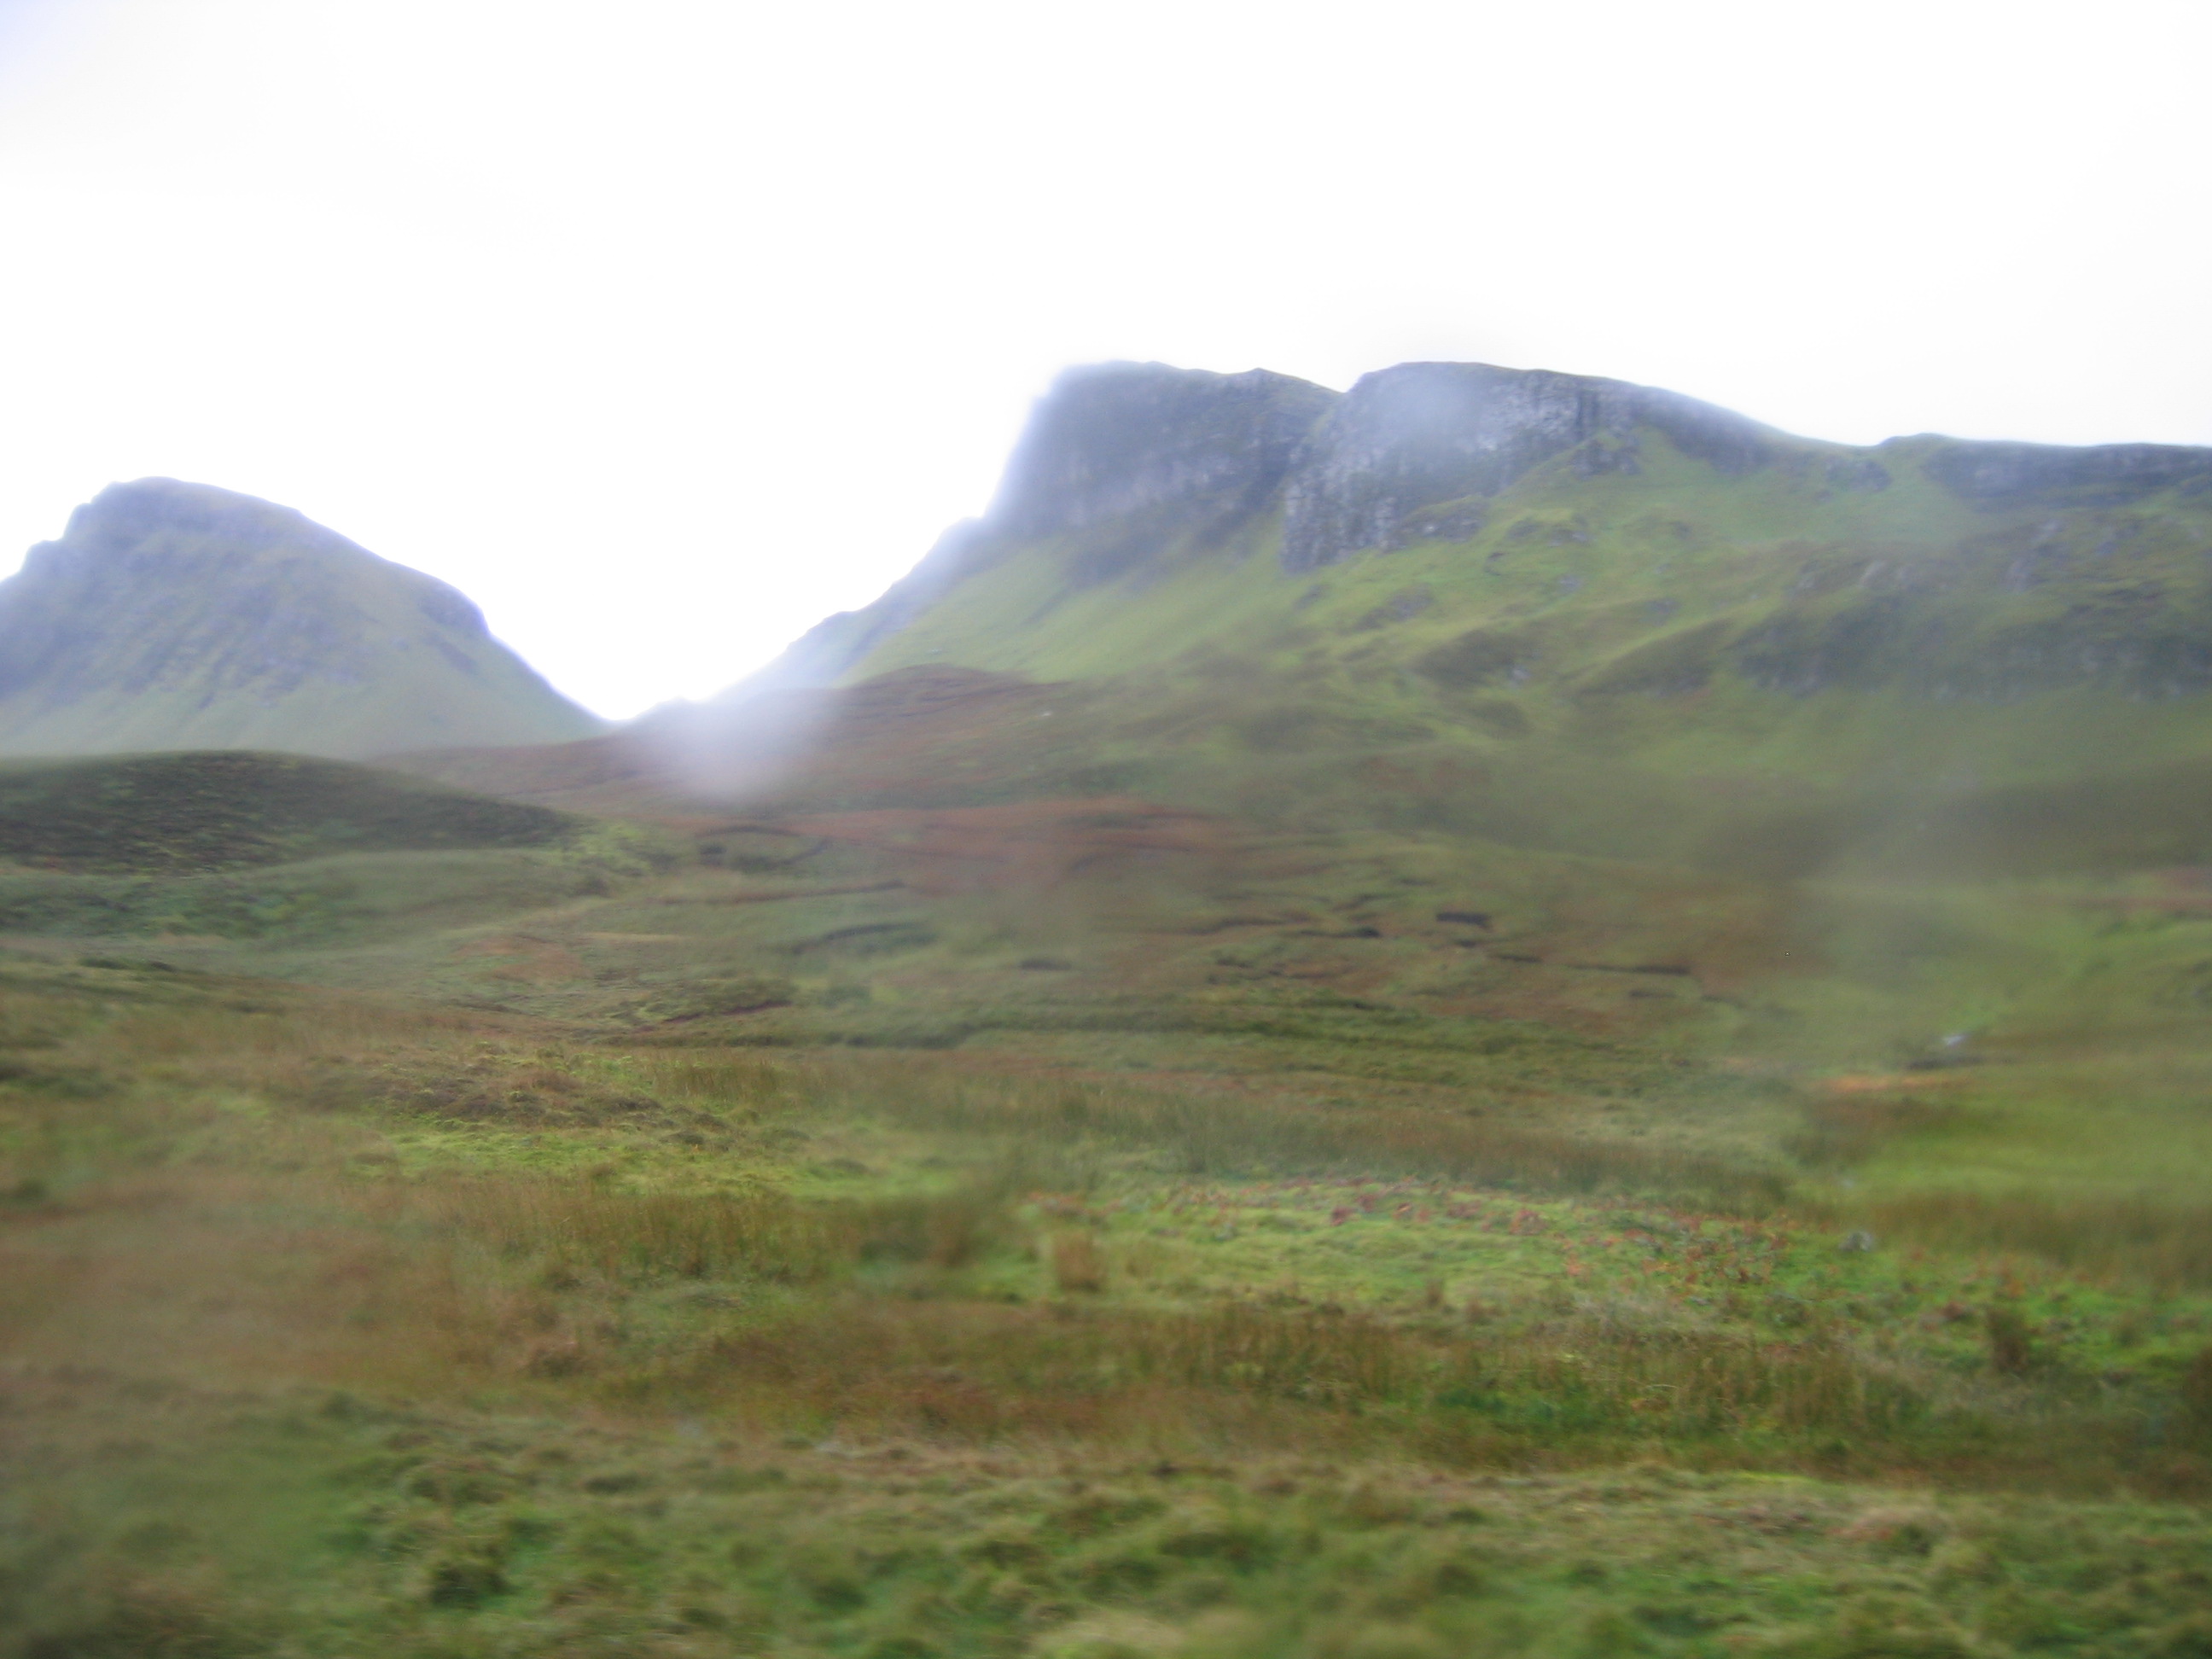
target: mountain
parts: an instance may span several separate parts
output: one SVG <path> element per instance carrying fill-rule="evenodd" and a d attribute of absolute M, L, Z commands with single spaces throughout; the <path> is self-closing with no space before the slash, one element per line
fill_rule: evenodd
<path fill-rule="evenodd" d="M 1961 1031 L 2013 1043 L 2195 1042 L 2212 971 L 2197 933 L 2212 840 L 2212 451 L 2148 444 L 2072 448 L 1914 436 L 1860 447 L 1794 436 L 1685 397 L 1608 380 L 1477 365 L 1408 364 L 1336 393 L 1287 378 L 1120 364 L 1071 372 L 1039 404 L 995 501 L 870 608 L 828 620 L 767 671 L 717 698 L 581 744 L 416 757 L 418 772 L 553 807 L 657 818 L 737 884 L 711 923 L 716 971 L 787 976 L 790 1001 L 742 1018 L 749 1041 L 980 1043 L 1003 1031 L 1267 1032 L 1407 1052 L 1469 1041 L 1468 1020 L 1735 1063 L 1897 1067 Z M 597 979 L 541 1006 L 625 1008 L 624 974 L 678 975 L 684 944 L 633 967 L 601 940 L 666 933 L 655 908 L 551 929 Z"/>
<path fill-rule="evenodd" d="M 1795 437 L 1691 398 L 1613 380 L 1462 362 L 1401 362 L 1339 394 L 1274 374 L 1218 374 L 1115 362 L 1067 373 L 1038 405 L 991 512 L 957 529 L 874 606 L 820 623 L 769 675 L 783 684 L 852 678 L 929 659 L 1048 676 L 1164 659 L 1193 644 L 1286 629 L 1310 642 L 1342 633 L 1340 603 L 1410 575 L 1443 578 L 1454 590 L 1390 595 L 1431 631 L 1447 617 L 1510 608 L 1518 619 L 1589 617 L 1633 595 L 1651 603 L 1648 629 L 1611 626 L 1576 650 L 1543 652 L 1546 679 L 1583 670 L 1629 641 L 1675 637 L 1713 610 L 1788 625 L 1721 650 L 1749 683 L 1782 691 L 1910 682 L 1930 695 L 2000 698 L 2090 684 L 2154 699 L 2212 686 L 2198 566 L 2159 562 L 2159 550 L 2197 556 L 2212 502 L 2212 452 L 2159 444 L 2094 449 L 1904 437 L 1863 449 Z M 2086 594 L 2154 567 L 2160 611 L 2151 633 L 2118 647 Z M 1937 626 L 1954 644 L 1929 658 L 1930 611 L 1913 599 L 1964 594 L 1994 635 Z M 1098 639 L 1098 623 L 1142 614 L 1135 639 Z M 1351 633 L 1381 625 L 1360 610 Z"/>
<path fill-rule="evenodd" d="M 830 618 L 723 697 L 586 747 L 489 763 L 524 793 L 744 799 L 757 805 L 932 806 L 1120 792 L 1294 829 L 1428 829 L 1552 851 L 1791 878 L 1832 872 L 2010 873 L 2212 862 L 2212 451 L 2151 444 L 2079 448 L 1912 436 L 1861 447 L 1796 437 L 1683 396 L 1597 378 L 1468 364 L 1407 363 L 1367 376 L 1343 395 L 1290 378 L 1116 364 L 1070 371 L 1040 403 L 988 513 L 953 530 L 874 605 Z"/>
<path fill-rule="evenodd" d="M 489 632 L 477 608 L 452 586 L 375 556 L 289 508 L 207 486 L 150 478 L 110 487 L 73 514 L 64 538 L 33 548 L 20 573 L 0 584 L 0 754 L 31 756 L 215 749 L 280 750 L 343 758 L 453 745 L 557 743 L 592 735 L 603 723 L 562 697 Z"/>

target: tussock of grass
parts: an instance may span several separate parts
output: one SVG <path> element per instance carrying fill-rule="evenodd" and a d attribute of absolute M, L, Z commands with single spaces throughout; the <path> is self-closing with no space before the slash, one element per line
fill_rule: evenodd
<path fill-rule="evenodd" d="M 1693 1194 L 1704 1203 L 1756 1212 L 1774 1207 L 1789 1192 L 1781 1171 L 1739 1169 L 1694 1152 L 1573 1136 L 1449 1109 L 1308 1108 L 1279 1101 L 1073 1084 L 1017 1083 L 908 1063 L 896 1069 L 848 1063 L 813 1072 L 819 1084 L 896 1121 L 953 1133 L 1011 1137 L 1047 1145 L 1088 1139 L 1169 1152 L 1190 1173 L 1271 1170 L 1361 1170 L 1528 1187 L 1547 1191 Z"/>
<path fill-rule="evenodd" d="M 722 1339 L 685 1381 L 742 1398 L 751 1410 L 864 1435 L 936 1435 L 983 1441 L 1073 1436 L 1094 1443 L 1255 1450 L 1280 1437 L 1350 1452 L 1414 1454 L 1455 1467 L 1568 1467 L 1663 1443 L 1690 1460 L 1726 1466 L 1802 1459 L 1808 1467 L 1908 1456 L 1945 1443 L 1947 1428 L 1927 1387 L 1829 1337 L 1780 1341 L 1717 1331 L 1637 1331 L 1586 1318 L 1539 1322 L 1507 1334 L 1419 1330 L 1359 1314 L 1297 1315 L 1237 1304 L 1189 1314 L 1135 1316 L 1054 1306 L 1030 1310 L 892 1303 L 848 1306 L 841 1316 L 783 1322 Z M 1998 1429 L 2017 1455 L 2032 1455 L 2018 1430 Z"/>
<path fill-rule="evenodd" d="M 854 1254 L 830 1218 L 775 1194 L 746 1194 L 619 1190 L 591 1181 L 478 1179 L 404 1189 L 393 1219 L 477 1242 L 504 1256 L 525 1258 L 556 1282 L 592 1273 L 611 1281 L 745 1275 L 798 1280 L 819 1279 Z"/>
<path fill-rule="evenodd" d="M 2088 1504 L 1698 1473 L 1651 1464 L 1580 1474 L 1496 1475 L 1285 1452 L 1246 1462 L 842 1439 L 804 1449 L 454 1409 L 391 1408 L 346 1395 L 308 1394 L 247 1407 L 183 1393 L 138 1403 L 163 1449 L 139 1455 L 134 1489 L 154 1514 L 194 1497 L 186 1523 L 104 1510 L 88 1485 L 41 1513 L 76 1549 L 43 1554 L 26 1510 L 0 1504 L 0 1562 L 47 1567 L 15 1601 L 33 1653 L 240 1656 L 301 1651 L 430 1656 L 617 1651 L 659 1659 L 735 1651 L 894 1655 L 1194 1655 L 1212 1659 L 1341 1659 L 1349 1655 L 1510 1655 L 1552 1659 L 1638 1651 L 1825 1656 L 2021 1651 L 2062 1636 L 2084 1652 L 2183 1654 L 2200 1627 L 2202 1515 L 2140 1500 Z M 50 1466 L 101 1479 L 96 1424 L 116 1401 L 111 1383 L 40 1379 L 22 1394 L 61 1428 L 46 1443 Z M 208 1462 L 243 1478 L 210 1486 Z"/>

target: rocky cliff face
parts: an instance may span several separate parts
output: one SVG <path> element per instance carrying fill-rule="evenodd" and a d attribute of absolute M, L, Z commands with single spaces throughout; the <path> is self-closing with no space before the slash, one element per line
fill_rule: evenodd
<path fill-rule="evenodd" d="M 833 682 L 908 627 L 960 582 L 1026 545 L 1048 539 L 1063 544 L 1064 581 L 1078 590 L 1121 578 L 1155 578 L 1167 553 L 1249 550 L 1254 526 L 1280 518 L 1277 553 L 1285 571 L 1309 572 L 1368 550 L 1390 550 L 1421 539 L 1466 540 L 1486 521 L 1488 499 L 1535 467 L 1570 452 L 1582 472 L 1638 470 L 1640 447 L 1651 433 L 1726 473 L 1762 465 L 1778 434 L 1729 412 L 1674 394 L 1609 380 L 1477 364 L 1410 363 L 1364 377 L 1347 395 L 1264 369 L 1229 375 L 1149 364 L 1111 363 L 1068 370 L 1037 404 L 987 516 L 951 530 L 926 559 L 872 606 L 827 618 L 771 666 L 732 691 Z"/>
<path fill-rule="evenodd" d="M 1217 512 L 1246 515 L 1279 507 L 1285 514 L 1281 559 L 1289 571 L 1313 569 L 1364 550 L 1398 548 L 1443 526 L 1479 526 L 1481 502 L 1545 461 L 1574 450 L 1583 471 L 1636 471 L 1643 434 L 1655 432 L 1723 472 L 1745 472 L 1764 463 L 1775 434 L 1741 416 L 1673 393 L 1603 379 L 1482 364 L 1408 363 L 1363 377 L 1346 395 L 1264 370 L 1226 376 L 1151 364 L 1109 364 L 1067 372 L 1040 404 L 1014 455 L 986 526 L 1002 538 L 1035 538 L 1083 529 L 1169 506 L 1208 504 Z"/>
<path fill-rule="evenodd" d="M 111 487 L 75 514 L 62 539 L 33 548 L 20 573 L 0 585 L 0 753 L 49 754 L 252 747 L 349 757 L 449 744 L 559 741 L 592 734 L 601 724 L 556 692 L 488 632 L 477 607 L 451 586 L 376 556 L 290 509 L 209 487 L 152 478 Z"/>
<path fill-rule="evenodd" d="M 1339 395 L 1309 382 L 1262 370 L 1225 375 L 1154 364 L 1110 363 L 1067 370 L 1036 404 L 986 517 L 952 526 L 915 568 L 869 608 L 825 618 L 768 668 L 723 695 L 741 699 L 759 690 L 830 684 L 936 603 L 953 585 L 1004 553 L 1042 538 L 1074 538 L 1081 544 L 1067 566 L 1070 580 L 1085 586 L 1125 573 L 1182 536 L 1220 544 L 1240 526 L 1279 506 L 1285 477 L 1316 422 Z"/>
<path fill-rule="evenodd" d="M 1164 505 L 1213 501 L 1231 509 L 1258 510 L 1272 501 L 1316 422 L 1339 400 L 1326 388 L 1261 369 L 1231 376 L 1181 370 L 1162 365 L 1121 363 L 1073 370 L 1062 375 L 1036 410 L 1013 456 L 988 520 L 994 530 L 1015 537 L 1049 535 Z"/>
<path fill-rule="evenodd" d="M 1365 550 L 1391 550 L 1452 530 L 1461 540 L 1482 526 L 1485 501 L 1541 463 L 1572 451 L 1584 475 L 1602 471 L 1637 471 L 1642 434 L 1652 430 L 1724 473 L 1750 471 L 1767 457 L 1771 434 L 1751 421 L 1692 399 L 1615 380 L 1478 364 L 1408 363 L 1364 377 L 1339 401 L 1300 449 L 1288 474 L 1282 562 L 1291 572 L 1314 569 Z"/>
<path fill-rule="evenodd" d="M 2118 505 L 2171 487 L 2196 496 L 2212 491 L 2212 450 L 2191 447 L 2132 444 L 2076 447 L 1997 441 L 1965 442 L 1939 439 L 1893 441 L 1893 446 L 1921 449 L 1927 473 L 1964 498 L 1995 504 Z"/>

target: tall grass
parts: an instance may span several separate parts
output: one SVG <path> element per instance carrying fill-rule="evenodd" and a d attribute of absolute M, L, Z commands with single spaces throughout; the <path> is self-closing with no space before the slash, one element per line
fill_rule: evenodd
<path fill-rule="evenodd" d="M 855 1257 L 855 1242 L 836 1218 L 776 1194 L 620 1190 L 587 1179 L 475 1178 L 422 1186 L 406 1192 L 399 1210 L 405 1221 L 488 1247 L 502 1257 L 527 1259 L 556 1273 L 591 1273 L 611 1280 L 745 1274 L 796 1280 L 817 1279 Z"/>
<path fill-rule="evenodd" d="M 1500 1329 L 1434 1318 L 1412 1326 L 1354 1311 L 1271 1309 L 1238 1299 L 1173 1312 L 1071 1302 L 1011 1306 L 951 1296 L 887 1297 L 865 1291 L 854 1271 L 884 1257 L 953 1269 L 1021 1236 L 1006 1206 L 1023 1182 L 1019 1167 L 993 1171 L 951 1194 L 884 1201 L 801 1206 L 774 1194 L 634 1193 L 585 1180 L 479 1178 L 417 1188 L 378 1200 L 386 1221 L 456 1250 L 449 1273 L 489 1322 L 501 1318 L 501 1287 L 521 1277 L 567 1287 L 588 1276 L 611 1286 L 688 1279 L 769 1279 L 805 1290 L 803 1298 L 644 1349 L 580 1305 L 560 1321 L 571 1332 L 559 1375 L 589 1377 L 620 1396 L 722 1399 L 778 1420 L 968 1437 L 1044 1433 L 1166 1442 L 1200 1421 L 1358 1443 L 1418 1444 L 1474 1462 L 1582 1455 L 1636 1437 L 1742 1443 L 1771 1456 L 1778 1443 L 1842 1437 L 1895 1446 L 1935 1421 L 1929 1387 L 1826 1331 L 1784 1340 L 1680 1324 L 1647 1328 L 1592 1315 L 1564 1315 Z M 1043 1243 L 1048 1272 L 1063 1295 L 1087 1296 L 1104 1288 L 1105 1259 L 1087 1235 L 1062 1231 Z"/>
<path fill-rule="evenodd" d="M 1998 1194 L 1933 1191 L 1886 1197 L 1854 1205 L 1844 1213 L 1874 1229 L 1942 1249 L 2029 1255 L 2064 1268 L 2116 1275 L 2176 1289 L 2212 1288 L 2212 1206 L 2188 1207 L 2151 1198 L 2056 1197 L 2028 1193 Z"/>
<path fill-rule="evenodd" d="M 647 1050 L 627 1054 L 599 1048 L 559 1051 L 606 1081 L 712 1114 L 850 1111 L 920 1130 L 988 1137 L 1017 1146 L 1037 1163 L 1066 1162 L 1070 1149 L 1086 1143 L 1164 1154 L 1189 1174 L 1344 1172 L 1409 1175 L 1566 1193 L 1632 1193 L 1753 1214 L 1774 1209 L 1790 1193 L 1787 1176 L 1674 1147 L 1502 1121 L 1443 1105 L 1319 1106 L 1292 1099 L 981 1073 L 956 1060 L 857 1053 L 794 1056 L 750 1051 Z M 104 1023 L 88 1052 L 175 1077 L 224 1084 L 291 1103 L 329 1096 L 331 1062 L 373 1062 L 384 1056 L 462 1061 L 532 1057 L 561 1034 L 532 1022 L 287 988 L 239 997 L 213 1017 L 204 1006 L 131 1008 Z"/>
<path fill-rule="evenodd" d="M 1206 1437 L 1420 1451 L 1463 1462 L 1574 1462 L 1655 1440 L 1699 1446 L 1709 1462 L 1909 1455 L 1956 1427 L 1930 1385 L 1825 1335 L 1784 1342 L 1717 1332 L 1632 1333 L 1577 1319 L 1510 1334 L 1421 1331 L 1360 1316 L 1287 1313 L 1238 1304 L 1182 1313 L 855 1300 L 725 1334 L 661 1386 L 740 1401 L 832 1431 L 992 1437 L 1044 1434 L 1164 1444 Z"/>
<path fill-rule="evenodd" d="M 1839 1326 L 1780 1335 L 1671 1317 L 1639 1322 L 1565 1304 L 1490 1322 L 1269 1306 L 1239 1298 L 1182 1309 L 1136 1306 L 1091 1292 L 1086 1260 L 1047 1258 L 1060 1296 L 1018 1304 L 978 1297 L 960 1269 L 1021 1236 L 988 1185 L 933 1199 L 805 1206 L 773 1195 L 632 1191 L 587 1179 L 475 1176 L 400 1182 L 185 1170 L 105 1197 L 88 1188 L 52 1238 L 21 1240 L 8 1254 L 9 1345 L 21 1364 L 103 1365 L 264 1385 L 289 1378 L 436 1399 L 534 1389 L 547 1404 L 714 1413 L 779 1433 L 918 1436 L 955 1442 L 1068 1441 L 1183 1454 L 1297 1448 L 1310 1455 L 1414 1455 L 1464 1466 L 1573 1465 L 1659 1445 L 1716 1466 L 2119 1468 L 2159 1450 L 2147 1403 L 2083 1399 L 2026 1376 L 1998 1399 L 1976 1381 L 1885 1358 Z M 911 1268 L 885 1279 L 872 1269 L 887 1257 Z"/>
<path fill-rule="evenodd" d="M 711 1097 L 781 1103 L 801 1099 L 835 1104 L 912 1128 L 1003 1139 L 1051 1158 L 1084 1142 L 1162 1152 L 1188 1174 L 1346 1172 L 1402 1175 L 1574 1194 L 1612 1193 L 1668 1197 L 1735 1212 L 1765 1213 L 1787 1198 L 1790 1182 L 1781 1170 L 1746 1167 L 1686 1150 L 1621 1139 L 1599 1139 L 1474 1115 L 1444 1105 L 1325 1107 L 1278 1098 L 1253 1099 L 1191 1090 L 1145 1089 L 1046 1078 L 987 1076 L 956 1064 L 905 1056 L 895 1064 L 864 1054 L 772 1060 L 738 1052 L 714 1063 L 692 1054 L 674 1064 L 649 1054 L 637 1057 L 644 1073 Z"/>
<path fill-rule="evenodd" d="M 1100 1165 L 1213 1172 L 1353 1171 L 1763 1206 L 1776 1195 L 1771 1177 L 1664 1148 L 1593 1141 L 1432 1107 L 1310 1103 L 975 1073 L 957 1060 L 561 1049 L 524 1024 L 434 1018 L 274 993 L 270 1011 L 133 1010 L 35 1053 L 67 1062 L 118 1045 L 145 1068 L 95 1105 L 56 1097 L 35 1107 L 42 1123 L 106 1126 L 109 1167 L 10 1234 L 5 1311 L 39 1359 L 188 1368 L 258 1381 L 283 1376 L 450 1396 L 501 1389 L 547 1391 L 573 1405 L 719 1411 L 791 1432 L 882 1431 L 969 1440 L 1077 1437 L 1111 1445 L 1383 1449 L 1474 1464 L 1586 1461 L 1657 1443 L 1712 1462 L 1822 1464 L 1826 1460 L 2111 1461 L 2137 1405 L 2072 1399 L 2039 1373 L 1972 1385 L 1885 1358 L 1838 1324 L 1775 1335 L 1672 1307 L 1644 1322 L 1606 1317 L 1565 1293 L 1486 1324 L 1431 1310 L 1407 1319 L 1227 1301 L 1170 1309 L 1113 1295 L 1104 1252 L 1079 1231 L 1046 1239 L 1042 1270 L 1015 1256 L 1036 1240 L 1018 1206 L 1029 1193 L 1078 1189 Z M 951 1191 L 804 1204 L 763 1187 L 725 1191 L 524 1170 L 352 1168 L 362 1120 L 338 1111 L 236 1111 L 228 1090 L 294 1100 L 332 1053 L 434 1065 L 564 1068 L 724 1118 L 876 1119 L 902 1129 L 964 1138 L 997 1158 Z M 2205 1273 L 2204 1237 L 2166 1212 L 2122 1215 L 2047 1201 L 1930 1199 L 1876 1205 L 1874 1224 L 1978 1248 L 2023 1243 L 2082 1263 L 2157 1255 L 2178 1278 Z M 182 1119 L 193 1085 L 206 1085 L 203 1122 Z"/>

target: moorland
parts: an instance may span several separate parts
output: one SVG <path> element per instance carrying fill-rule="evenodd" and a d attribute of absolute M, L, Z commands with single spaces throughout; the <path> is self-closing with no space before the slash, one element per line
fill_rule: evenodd
<path fill-rule="evenodd" d="M 0 1629 L 25 1656 L 781 1654 L 1441 1659 L 1455 1655 L 2191 1655 L 2212 1651 L 2212 1152 L 2206 732 L 2196 681 L 2209 457 L 1905 443 L 1845 452 L 1649 398 L 1522 383 L 1373 435 L 1380 393 L 1124 369 L 1078 378 L 1042 407 L 999 504 L 892 593 L 720 702 L 565 745 L 405 754 L 376 767 L 235 750 L 13 763 L 0 782 L 0 1322 L 7 1352 Z"/>

